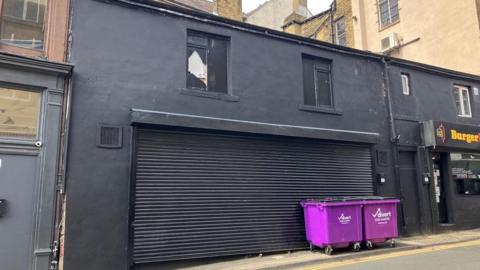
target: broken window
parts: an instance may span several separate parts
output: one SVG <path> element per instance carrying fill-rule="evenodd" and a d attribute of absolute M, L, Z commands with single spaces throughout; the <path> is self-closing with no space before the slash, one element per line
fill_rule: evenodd
<path fill-rule="evenodd" d="M 331 61 L 317 58 L 304 56 L 302 60 L 303 62 L 303 70 L 304 92 L 304 104 L 309 106 L 324 107 L 333 107 L 333 96 L 331 84 Z"/>
<path fill-rule="evenodd" d="M 47 0 L 3 0 L 1 19 L 1 42 L 6 44 L 23 47 L 42 50 L 44 46 L 44 25 Z"/>
<path fill-rule="evenodd" d="M 187 88 L 211 92 L 228 93 L 227 82 L 227 53 L 228 39 L 211 35 L 193 32 L 188 33 L 187 46 Z"/>

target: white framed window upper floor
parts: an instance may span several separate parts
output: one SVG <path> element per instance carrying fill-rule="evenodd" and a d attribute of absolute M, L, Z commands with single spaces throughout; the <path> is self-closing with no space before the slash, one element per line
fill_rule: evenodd
<path fill-rule="evenodd" d="M 409 96 L 411 92 L 410 79 L 410 78 L 409 74 L 405 73 L 401 73 L 402 91 L 403 94 Z"/>
<path fill-rule="evenodd" d="M 377 0 L 378 9 L 379 23 L 380 30 L 389 26 L 399 21 L 400 20 L 399 11 L 398 0 Z"/>
<path fill-rule="evenodd" d="M 471 118 L 472 116 L 472 111 L 470 99 L 470 91 L 469 87 L 460 85 L 454 85 L 454 89 L 453 91 L 455 103 L 457 110 L 457 115 L 460 117 L 466 117 Z"/>
<path fill-rule="evenodd" d="M 335 44 L 341 45 L 342 46 L 346 46 L 347 44 L 345 24 L 345 19 L 343 16 L 335 21 Z"/>

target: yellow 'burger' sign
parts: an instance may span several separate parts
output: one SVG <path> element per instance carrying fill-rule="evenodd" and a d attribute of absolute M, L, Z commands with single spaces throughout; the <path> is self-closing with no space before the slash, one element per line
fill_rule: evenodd
<path fill-rule="evenodd" d="M 466 133 L 460 132 L 454 129 L 452 129 L 450 130 L 451 140 L 459 141 L 463 141 L 469 143 L 474 143 L 479 142 L 480 138 L 480 134 Z"/>

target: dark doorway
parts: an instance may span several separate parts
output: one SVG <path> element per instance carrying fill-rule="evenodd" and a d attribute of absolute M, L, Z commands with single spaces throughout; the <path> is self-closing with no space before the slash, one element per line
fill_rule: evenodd
<path fill-rule="evenodd" d="M 447 202 L 445 177 L 446 175 L 446 169 L 445 171 L 447 160 L 447 154 L 435 153 L 432 155 L 433 165 L 433 175 L 435 194 L 435 201 L 437 205 L 439 217 L 439 223 L 444 224 L 448 224 L 449 220 Z"/>
<path fill-rule="evenodd" d="M 416 152 L 410 151 L 399 151 L 399 165 L 400 181 L 402 192 L 402 197 L 403 229 L 404 233 L 408 235 L 420 234 L 420 222 L 419 201 L 417 183 L 416 156 Z"/>

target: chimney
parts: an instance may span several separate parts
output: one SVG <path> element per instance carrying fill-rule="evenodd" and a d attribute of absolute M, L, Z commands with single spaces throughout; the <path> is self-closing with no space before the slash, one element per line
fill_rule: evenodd
<path fill-rule="evenodd" d="M 294 12 L 297 11 L 297 12 L 302 9 L 306 9 L 308 4 L 308 0 L 293 0 L 293 5 L 292 7 Z"/>
<path fill-rule="evenodd" d="M 292 10 L 293 12 L 305 17 L 308 17 L 308 0 L 293 0 L 292 3 Z"/>
<path fill-rule="evenodd" d="M 292 13 L 284 19 L 284 24 L 282 27 L 284 31 L 291 34 L 300 35 L 302 34 L 302 26 L 303 22 L 308 16 L 308 10 L 307 8 L 308 0 L 292 0 Z"/>
<path fill-rule="evenodd" d="M 231 19 L 241 21 L 243 20 L 242 4 L 242 0 L 214 0 L 214 5 L 213 10 L 214 14 Z"/>

